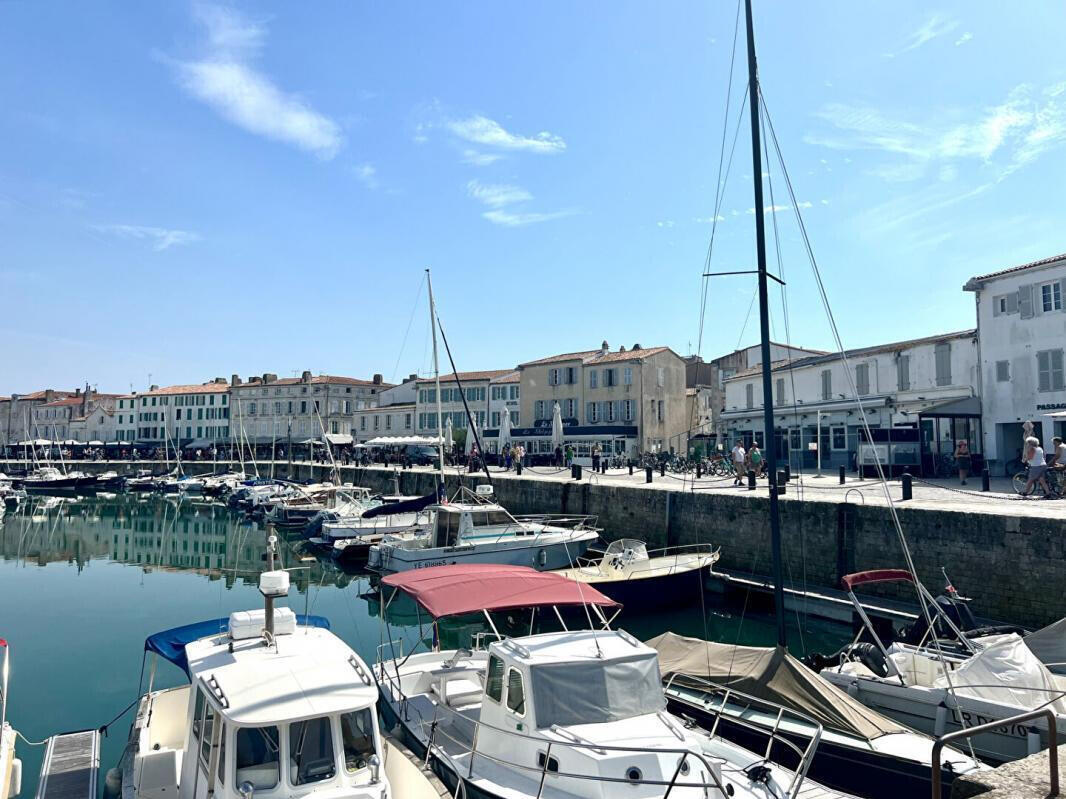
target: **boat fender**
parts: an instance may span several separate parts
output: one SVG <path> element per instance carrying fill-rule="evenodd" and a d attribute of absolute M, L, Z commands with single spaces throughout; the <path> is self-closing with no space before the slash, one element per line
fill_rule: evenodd
<path fill-rule="evenodd" d="M 104 794 L 108 797 L 117 796 L 120 794 L 122 785 L 122 774 L 120 768 L 114 767 L 108 770 L 105 779 L 105 786 Z"/>

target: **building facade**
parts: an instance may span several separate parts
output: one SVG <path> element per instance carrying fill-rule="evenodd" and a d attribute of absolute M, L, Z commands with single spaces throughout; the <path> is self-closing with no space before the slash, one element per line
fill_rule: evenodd
<path fill-rule="evenodd" d="M 498 419 L 504 407 L 508 407 L 509 401 L 517 403 L 520 390 L 513 380 L 514 370 L 500 369 L 447 374 L 440 376 L 442 428 L 450 419 L 455 440 L 465 442 L 465 432 L 468 426 L 466 410 L 467 406 L 478 427 L 479 435 L 484 433 L 494 418 Z M 432 378 L 420 378 L 417 382 L 416 410 L 418 435 L 438 436 L 436 380 Z M 513 400 L 507 399 L 511 385 L 515 388 Z M 508 389 L 501 394 L 501 389 L 504 385 Z M 507 379 L 509 383 L 498 382 Z"/>
<path fill-rule="evenodd" d="M 207 383 L 179 385 L 161 387 L 153 384 L 148 391 L 139 394 L 119 397 L 123 405 L 114 412 L 124 420 L 120 425 L 116 421 L 116 437 L 121 429 L 124 437 L 118 440 L 127 441 L 129 415 L 125 406 L 132 400 L 135 429 L 134 441 L 148 445 L 179 447 L 207 447 L 212 445 L 229 443 L 231 431 L 231 415 L 229 386 L 223 377 Z"/>
<path fill-rule="evenodd" d="M 33 437 L 60 441 L 73 440 L 82 443 L 90 439 L 78 438 L 75 433 L 84 434 L 86 419 L 96 408 L 113 409 L 118 395 L 96 393 L 87 387 L 83 392 L 80 388 L 69 396 L 36 405 L 33 409 Z"/>
<path fill-rule="evenodd" d="M 1048 453 L 1053 435 L 1066 436 L 1066 372 L 1064 358 L 1066 343 L 1066 253 L 973 278 L 963 287 L 974 294 L 980 355 L 980 380 L 984 421 L 984 447 L 993 469 L 1001 473 L 1019 468 L 1015 462 L 1008 471 L 1007 465 L 1019 459 L 1026 421 L 1032 423 L 1034 432 Z"/>
<path fill-rule="evenodd" d="M 333 444 L 351 443 L 359 412 L 378 404 L 379 394 L 394 386 L 384 382 L 380 373 L 368 380 L 332 375 L 314 375 L 305 370 L 299 378 L 279 378 L 271 372 L 242 381 L 236 374 L 232 377 L 230 386 L 234 435 L 252 444 L 321 441 L 328 435 Z"/>
<path fill-rule="evenodd" d="M 624 347 L 611 352 L 606 341 L 599 349 L 551 356 L 519 365 L 521 425 L 512 430 L 512 439 L 521 441 L 530 453 L 547 453 L 551 451 L 551 428 L 555 402 L 559 404 L 562 417 L 565 443 L 573 445 L 579 458 L 587 458 L 593 446 L 598 444 L 603 452 L 628 456 L 643 452 L 684 451 L 687 445 L 687 417 L 685 361 L 667 347 L 644 348 L 638 344 L 628 350 Z"/>
<path fill-rule="evenodd" d="M 25 394 L 14 394 L 9 397 L 0 397 L 0 446 L 14 445 L 19 442 L 47 436 L 35 434 L 34 427 L 35 418 L 34 409 L 38 406 L 76 395 L 74 391 L 59 391 L 51 389 L 46 389 Z"/>
<path fill-rule="evenodd" d="M 849 374 L 839 353 L 810 356 L 772 365 L 776 456 L 798 469 L 818 466 L 835 469 L 842 464 L 852 470 L 863 464 L 872 466 L 874 449 L 882 461 L 901 469 L 920 469 L 923 474 L 937 473 L 939 461 L 953 453 L 958 440 L 966 439 L 975 454 L 981 455 L 981 430 L 976 329 L 847 351 Z M 725 380 L 725 409 L 721 415 L 724 432 L 722 447 L 728 450 L 736 440 L 764 447 L 762 369 L 755 367 Z M 876 436 L 872 442 L 865 441 L 860 434 L 859 401 Z"/>

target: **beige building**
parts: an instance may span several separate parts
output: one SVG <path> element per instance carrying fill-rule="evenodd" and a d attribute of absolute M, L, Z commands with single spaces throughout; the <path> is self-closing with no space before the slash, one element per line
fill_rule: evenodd
<path fill-rule="evenodd" d="M 98 408 L 112 410 L 115 406 L 117 395 L 107 394 L 98 394 L 87 387 L 84 391 L 77 389 L 73 395 L 37 405 L 33 409 L 32 429 L 34 438 L 50 439 L 55 441 L 74 440 L 83 443 L 94 438 L 85 439 L 81 438 L 85 433 L 87 418 Z"/>
<path fill-rule="evenodd" d="M 34 432 L 34 409 L 38 406 L 76 395 L 74 391 L 61 391 L 47 389 L 24 394 L 14 394 L 9 397 L 0 397 L 0 446 L 14 445 L 19 442 L 47 436 L 37 436 Z"/>
<path fill-rule="evenodd" d="M 441 411 L 444 427 L 451 419 L 453 431 L 465 430 L 467 426 L 466 408 L 468 407 L 481 434 L 489 425 L 494 413 L 499 414 L 509 401 L 518 402 L 518 387 L 513 383 L 514 369 L 464 372 L 440 376 L 441 396 Z M 438 431 L 436 381 L 431 377 L 419 379 L 417 383 L 417 435 L 436 436 Z M 515 388 L 513 400 L 502 399 L 499 388 L 504 385 Z M 510 396 L 509 387 L 503 396 Z"/>
<path fill-rule="evenodd" d="M 117 398 L 122 406 L 115 411 L 123 420 L 120 425 L 116 419 L 116 432 L 124 435 L 120 440 L 130 440 L 125 432 L 132 417 L 135 425 L 135 441 L 149 444 L 185 447 L 205 447 L 229 442 L 231 418 L 229 387 L 224 378 L 217 378 L 209 383 L 166 386 L 151 386 L 147 392 Z M 133 414 L 129 413 L 127 407 L 131 400 Z"/>
<path fill-rule="evenodd" d="M 596 443 L 605 453 L 633 455 L 639 452 L 685 451 L 687 421 L 685 361 L 668 347 L 622 347 L 612 352 L 604 341 L 600 349 L 562 354 L 520 364 L 520 418 L 525 424 L 512 430 L 512 438 L 523 443 L 529 453 L 551 452 L 551 428 L 554 405 L 559 404 L 563 421 L 565 442 L 575 447 L 579 458 L 587 458 Z"/>

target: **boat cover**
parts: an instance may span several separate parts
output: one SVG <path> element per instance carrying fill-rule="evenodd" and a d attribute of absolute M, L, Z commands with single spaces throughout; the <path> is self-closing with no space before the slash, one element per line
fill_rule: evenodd
<path fill-rule="evenodd" d="M 871 740 L 887 734 L 909 732 L 907 728 L 870 709 L 826 681 L 781 648 L 736 646 L 705 641 L 668 632 L 646 642 L 659 652 L 659 665 L 664 676 L 672 674 L 698 676 L 720 685 L 810 716 L 822 724 L 824 728 Z"/>
<path fill-rule="evenodd" d="M 144 649 L 157 654 L 166 660 L 180 667 L 191 679 L 185 647 L 192 642 L 228 631 L 229 617 L 216 619 L 202 621 L 158 632 L 148 637 L 145 641 Z M 296 617 L 299 625 L 330 629 L 330 623 L 325 617 L 302 615 Z"/>
<path fill-rule="evenodd" d="M 381 583 L 409 594 L 435 618 L 478 612 L 545 606 L 596 605 L 615 609 L 619 604 L 588 585 L 584 585 L 557 574 L 542 572 L 523 566 L 488 564 L 454 564 L 406 571 L 384 577 Z"/>
<path fill-rule="evenodd" d="M 610 722 L 660 712 L 666 707 L 659 670 L 654 653 L 646 651 L 642 654 L 607 661 L 591 660 L 531 665 L 530 669 L 535 712 L 536 726 L 541 729 L 555 725 L 566 726 Z"/>
<path fill-rule="evenodd" d="M 1066 715 L 1066 691 L 1058 685 L 1055 678 L 1025 644 L 1021 636 L 1013 633 L 974 639 L 976 643 L 984 648 L 951 673 L 951 681 L 956 692 L 993 702 L 1010 704 L 1024 709 L 1035 709 L 1048 704 L 1056 713 Z M 950 687 L 943 676 L 933 682 L 938 689 Z"/>
<path fill-rule="evenodd" d="M 1066 676 L 1066 617 L 1048 626 L 1027 635 L 1024 640 L 1029 649 L 1045 666 L 1052 673 Z"/>
<path fill-rule="evenodd" d="M 418 512 L 437 502 L 437 494 L 435 490 L 433 493 L 420 497 L 395 503 L 385 503 L 365 511 L 360 518 L 368 518 L 405 513 Z"/>

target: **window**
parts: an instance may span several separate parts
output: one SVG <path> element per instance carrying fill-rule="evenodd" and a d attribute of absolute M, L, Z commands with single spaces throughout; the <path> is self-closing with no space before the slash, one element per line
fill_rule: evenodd
<path fill-rule="evenodd" d="M 589 423 L 595 423 L 599 421 L 598 414 L 598 407 L 596 402 L 588 402 L 586 409 L 586 421 Z"/>
<path fill-rule="evenodd" d="M 306 414 L 307 412 L 307 402 L 308 401 L 304 400 L 300 402 L 300 413 L 302 414 Z"/>
<path fill-rule="evenodd" d="M 870 394 L 869 364 L 860 364 L 856 366 L 856 377 L 857 391 L 860 396 L 864 396 Z"/>
<path fill-rule="evenodd" d="M 802 433 L 801 428 L 789 428 L 789 449 L 796 451 L 801 450 L 801 441 Z"/>
<path fill-rule="evenodd" d="M 565 418 L 577 418 L 577 399 L 571 398 L 565 401 Z"/>
<path fill-rule="evenodd" d="M 535 419 L 540 420 L 546 418 L 544 414 L 544 408 L 545 404 L 543 400 L 536 400 L 534 404 L 535 406 Z"/>
<path fill-rule="evenodd" d="M 551 368 L 553 369 L 549 369 L 548 376 L 548 384 L 552 386 L 559 385 L 559 374 L 560 370 L 556 368 Z"/>
<path fill-rule="evenodd" d="M 276 787 L 279 782 L 279 735 L 277 726 L 252 728 L 239 727 L 236 734 L 235 757 L 236 765 L 235 784 L 239 785 L 246 781 L 251 782 L 256 790 L 264 790 Z"/>
<path fill-rule="evenodd" d="M 846 427 L 832 427 L 832 449 L 837 450 L 843 450 L 847 449 L 846 438 Z"/>
<path fill-rule="evenodd" d="M 508 673 L 507 688 L 507 708 L 518 716 L 524 715 L 525 706 L 524 699 L 524 688 L 521 674 L 517 669 L 511 668 Z"/>
<path fill-rule="evenodd" d="M 610 401 L 605 403 L 606 416 L 606 421 L 611 422 L 616 421 L 616 402 Z"/>
<path fill-rule="evenodd" d="M 408 412 L 405 416 L 405 429 L 410 430 L 412 425 L 412 414 Z"/>
<path fill-rule="evenodd" d="M 501 420 L 501 416 L 500 412 L 494 411 L 491 414 L 491 426 L 494 428 L 499 428 Z"/>
<path fill-rule="evenodd" d="M 1043 312 L 1048 312 L 1062 310 L 1062 284 L 1058 282 L 1053 282 L 1040 285 L 1041 299 L 1041 308 Z"/>
<path fill-rule="evenodd" d="M 604 378 L 603 383 L 605 387 L 612 387 L 617 385 L 616 369 L 605 369 L 603 374 Z"/>
<path fill-rule="evenodd" d="M 1063 350 L 1049 350 L 1037 352 L 1038 380 L 1038 391 L 1044 392 L 1051 391 L 1060 391 L 1064 389 L 1064 373 Z"/>
<path fill-rule="evenodd" d="M 905 391 L 910 389 L 910 355 L 899 355 L 897 358 L 897 374 L 898 390 Z"/>
<path fill-rule="evenodd" d="M 785 381 L 782 377 L 776 380 L 776 403 L 782 406 L 785 402 Z"/>
<path fill-rule="evenodd" d="M 192 727 L 194 737 L 198 742 L 201 738 L 202 726 L 202 721 L 205 704 L 206 704 L 204 694 L 202 690 L 197 690 L 195 710 Z"/>
<path fill-rule="evenodd" d="M 657 404 L 657 419 L 660 423 L 664 421 L 664 400 L 659 400 Z"/>
<path fill-rule="evenodd" d="M 598 374 L 597 370 L 593 369 L 589 371 L 589 381 L 588 381 L 590 389 L 597 389 L 597 382 Z"/>
<path fill-rule="evenodd" d="M 936 386 L 946 386 L 951 384 L 951 363 L 950 359 L 951 351 L 951 345 L 946 342 L 935 345 Z"/>
<path fill-rule="evenodd" d="M 289 724 L 289 743 L 290 773 L 294 770 L 295 774 L 291 781 L 296 786 L 331 779 L 335 774 L 335 765 L 331 726 L 329 717 L 321 717 Z"/>
<path fill-rule="evenodd" d="M 365 708 L 360 710 L 347 712 L 341 715 L 340 722 L 345 768 L 349 773 L 368 768 L 370 755 L 375 754 L 373 717 L 369 708 Z"/>
<path fill-rule="evenodd" d="M 1010 378 L 1010 368 L 1009 361 L 1005 360 L 1001 360 L 996 362 L 995 366 L 996 370 L 996 378 L 997 382 L 1009 382 Z"/>
<path fill-rule="evenodd" d="M 373 428 L 376 432 L 379 428 L 380 424 L 380 418 L 379 416 L 375 416 L 373 422 Z"/>
<path fill-rule="evenodd" d="M 385 430 L 392 430 L 392 418 L 391 414 L 385 416 Z"/>
<path fill-rule="evenodd" d="M 504 666 L 502 660 L 497 655 L 490 655 L 488 667 L 485 691 L 488 698 L 496 702 L 500 702 L 502 698 Z"/>
<path fill-rule="evenodd" d="M 665 367 L 658 367 L 656 374 L 656 385 L 661 388 L 665 386 Z"/>
<path fill-rule="evenodd" d="M 831 370 L 827 369 L 821 371 L 821 396 L 822 400 L 828 400 L 832 398 L 832 374 Z"/>
<path fill-rule="evenodd" d="M 754 384 L 749 384 L 745 386 L 745 408 L 750 409 L 754 407 Z"/>
<path fill-rule="evenodd" d="M 211 746 L 215 719 L 215 711 L 210 705 L 206 703 L 204 720 L 202 726 L 202 735 L 200 751 L 200 759 L 206 770 L 209 767 Z"/>
<path fill-rule="evenodd" d="M 623 419 L 626 421 L 632 421 L 633 417 L 633 402 L 630 400 L 624 400 L 622 404 L 623 412 Z"/>
<path fill-rule="evenodd" d="M 520 397 L 520 386 L 509 386 L 509 400 L 518 400 Z"/>
<path fill-rule="evenodd" d="M 623 370 L 623 384 L 627 386 L 632 385 L 632 367 L 626 366 Z"/>

